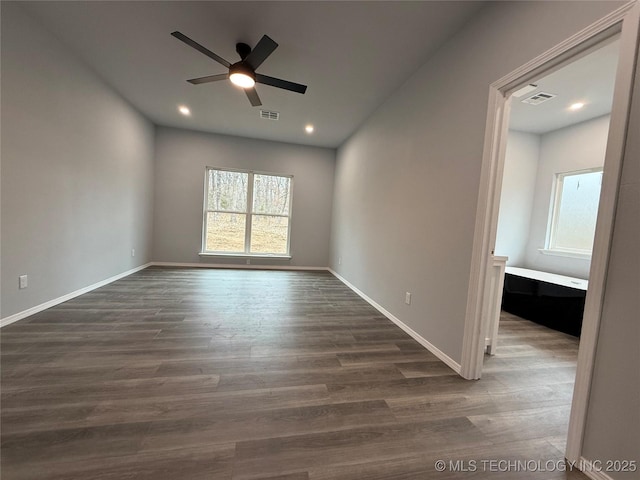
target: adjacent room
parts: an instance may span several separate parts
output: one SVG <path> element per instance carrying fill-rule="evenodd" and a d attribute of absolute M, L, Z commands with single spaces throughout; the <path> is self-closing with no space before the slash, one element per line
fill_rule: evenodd
<path fill-rule="evenodd" d="M 493 317 L 495 322 L 484 361 L 483 373 L 499 371 L 509 364 L 515 371 L 527 371 L 555 400 L 553 410 L 544 413 L 555 415 L 555 425 L 567 426 L 575 377 L 601 187 L 619 51 L 619 38 L 611 37 L 571 62 L 515 91 L 512 95 L 503 171 L 495 252 L 495 262 L 504 263 L 496 300 L 503 310 Z M 564 450 L 564 438 L 560 435 L 554 439 Z"/>
<path fill-rule="evenodd" d="M 495 248 L 495 255 L 507 257 L 503 309 L 573 336 L 579 337 L 588 282 L 609 128 L 620 41 L 613 37 L 571 63 L 515 92 L 512 99 L 501 193 L 499 222 Z"/>
<path fill-rule="evenodd" d="M 487 2 L 461 1 L 375 2 L 59 1 L 1 2 L 0 281 L 1 426 L 0 465 L 2 479 L 186 479 L 281 480 L 426 478 L 637 479 L 640 460 L 639 295 L 640 271 L 640 74 L 637 60 L 640 5 L 636 2 Z M 481 222 L 491 85 L 577 37 L 592 35 L 600 43 L 562 68 L 533 77 L 513 97 L 494 252 L 506 260 L 505 311 L 480 376 L 470 366 L 476 240 Z M 573 390 L 581 327 L 572 308 L 584 308 L 594 233 L 608 232 L 606 259 L 596 277 L 606 279 L 598 305 L 593 361 L 587 366 L 589 393 L 576 399 Z M 524 270 L 565 278 L 579 293 L 560 305 L 532 306 L 523 294 Z M 613 179 L 615 213 L 595 222 L 607 144 L 619 145 L 620 172 Z M 568 413 L 584 403 L 580 434 L 572 433 Z"/>

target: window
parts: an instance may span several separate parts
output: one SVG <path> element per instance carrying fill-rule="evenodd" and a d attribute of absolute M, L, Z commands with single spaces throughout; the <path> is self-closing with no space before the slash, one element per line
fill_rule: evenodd
<path fill-rule="evenodd" d="M 550 231 L 548 237 L 548 251 L 580 256 L 590 256 L 592 251 L 602 179 L 602 167 L 593 169 L 557 174 L 556 179 L 555 197 L 550 218 Z"/>
<path fill-rule="evenodd" d="M 291 191 L 292 177 L 243 171 L 206 168 L 206 183 L 203 236 L 203 253 L 288 256 L 291 213 Z"/>

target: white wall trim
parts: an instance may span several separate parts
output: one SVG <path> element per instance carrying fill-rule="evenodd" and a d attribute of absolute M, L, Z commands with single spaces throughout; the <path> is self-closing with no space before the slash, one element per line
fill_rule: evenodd
<path fill-rule="evenodd" d="M 42 311 L 72 299 L 125 277 L 151 266 L 151 263 L 147 263 L 93 284 L 74 291 L 25 310 L 1 319 L 0 322 L 0 328 Z"/>
<path fill-rule="evenodd" d="M 200 268 L 223 269 L 241 269 L 264 270 L 280 270 L 303 271 L 329 271 L 329 267 L 307 266 L 274 265 L 248 264 L 235 264 L 231 263 L 227 264 L 209 263 L 193 263 L 171 262 L 152 262 L 147 266 L 177 267 L 175 268 Z"/>
<path fill-rule="evenodd" d="M 597 469 L 593 462 L 584 458 L 585 457 L 580 457 L 579 463 L 578 465 L 581 472 L 588 477 L 593 480 L 613 480 L 613 478 L 603 471 L 601 466 Z"/>
<path fill-rule="evenodd" d="M 217 257 L 222 258 L 248 258 L 265 259 L 288 260 L 292 259 L 291 255 L 267 254 L 236 253 L 229 253 L 207 252 L 201 252 L 197 254 L 202 257 L 209 257 L 213 258 Z"/>
<path fill-rule="evenodd" d="M 573 252 L 564 250 L 540 248 L 538 251 L 540 254 L 552 256 L 557 256 L 561 257 L 578 259 L 589 260 L 591 259 L 591 253 L 587 253 Z"/>
<path fill-rule="evenodd" d="M 415 331 L 368 296 L 331 268 L 327 270 L 368 303 L 390 320 L 404 331 L 415 340 L 441 360 L 444 363 L 457 373 L 460 374 L 462 366 Z"/>
<path fill-rule="evenodd" d="M 461 364 L 461 375 L 467 379 L 477 379 L 481 377 L 484 355 L 484 333 L 486 329 L 485 321 L 488 317 L 490 302 L 485 301 L 485 292 L 490 284 L 497 227 L 497 222 L 508 130 L 508 120 L 510 105 L 498 88 L 493 85 L 490 88 L 480 182 L 475 223 L 469 286 L 465 318 Z"/>
<path fill-rule="evenodd" d="M 566 458 L 573 461 L 581 457 L 593 374 L 605 290 L 622 167 L 628 129 L 634 78 L 636 67 L 640 18 L 640 3 L 634 1 L 632 9 L 627 9 L 624 14 L 616 20 L 621 27 L 620 51 L 606 152 L 600 201 L 589 278 L 589 287 L 587 291 L 577 366 L 576 377 L 569 423 L 566 452 Z"/>
<path fill-rule="evenodd" d="M 462 356 L 462 377 L 467 378 L 480 378 L 482 372 L 484 339 L 481 334 L 489 301 L 486 297 L 489 275 L 488 260 L 495 244 L 502 172 L 508 122 L 509 94 L 532 79 L 569 62 L 576 56 L 583 54 L 613 34 L 621 31 L 620 52 L 604 170 L 602 191 L 592 258 L 579 353 L 578 362 L 565 456 L 570 461 L 577 461 L 581 455 L 600 321 L 623 156 L 626 140 L 637 52 L 640 11 L 640 2 L 633 0 L 492 84 L 489 90 L 489 100 L 472 257 Z"/>
<path fill-rule="evenodd" d="M 521 87 L 522 83 L 559 68 L 573 61 L 577 55 L 584 54 L 590 52 L 592 48 L 619 31 L 621 22 L 627 19 L 631 11 L 637 8 L 639 0 L 632 0 L 617 9 L 552 48 L 496 81 L 491 85 L 508 94 Z M 580 47 L 578 52 L 576 47 Z"/>

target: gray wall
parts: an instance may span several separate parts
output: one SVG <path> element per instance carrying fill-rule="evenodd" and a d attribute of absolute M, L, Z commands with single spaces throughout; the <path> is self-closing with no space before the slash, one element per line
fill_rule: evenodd
<path fill-rule="evenodd" d="M 509 131 L 505 156 L 498 225 L 495 249 L 495 254 L 499 256 L 508 256 L 507 265 L 523 267 L 529 234 L 540 151 L 540 136 L 536 134 L 514 131 Z"/>
<path fill-rule="evenodd" d="M 635 460 L 640 467 L 640 256 L 640 138 L 640 62 L 636 70 L 633 102 L 616 213 L 609 267 L 607 277 L 602 317 L 599 333 L 595 367 L 588 413 L 583 455 L 586 459 L 615 460 Z M 640 475 L 638 471 L 623 473 L 607 472 L 611 477 L 617 479 L 639 479 Z"/>
<path fill-rule="evenodd" d="M 463 332 L 486 117 L 489 84 L 577 32 L 619 6 L 617 2 L 492 2 L 448 42 L 370 117 L 339 151 L 335 187 L 331 266 L 349 281 L 457 362 L 461 360 Z M 404 305 L 404 291 L 413 292 L 412 305 Z"/>
<path fill-rule="evenodd" d="M 160 127 L 156 131 L 155 207 L 154 238 L 154 261 L 164 262 L 245 264 L 245 259 L 228 259 L 220 257 L 200 257 L 205 166 L 227 167 L 293 175 L 292 214 L 291 238 L 290 242 L 291 260 L 260 259 L 252 258 L 250 263 L 261 265 L 279 265 L 328 267 L 335 151 L 331 149 L 311 147 Z"/>
<path fill-rule="evenodd" d="M 541 139 L 540 158 L 536 181 L 535 194 L 525 261 L 523 267 L 587 279 L 589 275 L 590 259 L 582 259 L 543 254 L 538 250 L 545 247 L 547 226 L 553 187 L 556 173 L 566 172 L 603 166 L 605 157 L 609 125 L 608 115 L 542 135 Z"/>
<path fill-rule="evenodd" d="M 2 82 L 1 101 L 2 143 L 1 205 L 2 317 L 6 317 L 149 262 L 152 227 L 153 126 L 71 55 L 69 50 L 44 30 L 18 6 L 2 2 Z M 28 274 L 28 289 L 18 290 L 18 275 Z M 131 248 L 136 249 L 136 257 L 131 256 Z"/>

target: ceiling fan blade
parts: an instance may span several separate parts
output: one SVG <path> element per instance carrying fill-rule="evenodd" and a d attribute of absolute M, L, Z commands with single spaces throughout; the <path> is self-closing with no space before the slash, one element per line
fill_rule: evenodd
<path fill-rule="evenodd" d="M 222 74 L 213 75 L 202 77 L 191 79 L 189 79 L 186 81 L 194 85 L 202 84 L 207 83 L 224 80 L 228 79 L 229 75 L 230 74 L 226 73 Z"/>
<path fill-rule="evenodd" d="M 175 31 L 170 34 L 178 39 L 207 56 L 228 68 L 232 65 L 229 62 L 196 42 L 185 35 L 178 31 Z"/>
<path fill-rule="evenodd" d="M 255 88 L 248 88 L 244 90 L 252 106 L 261 106 L 262 104 L 257 92 Z"/>
<path fill-rule="evenodd" d="M 266 35 L 264 35 L 255 47 L 244 60 L 251 68 L 255 71 L 278 46 L 276 42 Z"/>
<path fill-rule="evenodd" d="M 306 92 L 307 86 L 305 85 L 299 84 L 281 79 L 268 76 L 256 73 L 256 82 L 275 87 L 303 94 Z"/>

